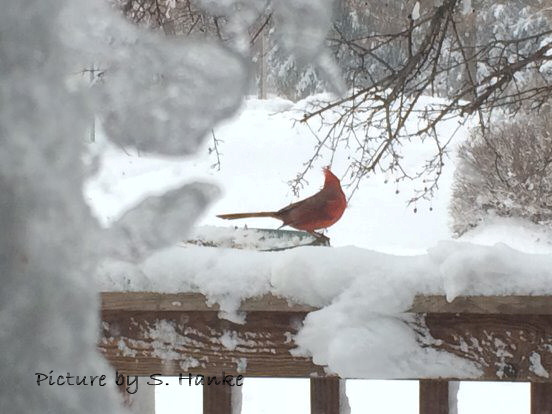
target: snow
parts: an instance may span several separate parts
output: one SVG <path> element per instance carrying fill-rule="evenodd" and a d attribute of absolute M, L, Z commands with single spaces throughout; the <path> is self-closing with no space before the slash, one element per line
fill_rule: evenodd
<path fill-rule="evenodd" d="M 404 204 L 414 190 L 407 185 L 385 184 L 394 178 L 375 174 L 356 194 L 342 220 L 328 231 L 334 248 L 312 247 L 276 252 L 259 252 L 250 249 L 259 243 L 229 226 L 219 232 L 212 227 L 224 225 L 214 216 L 218 212 L 277 209 L 294 200 L 286 183 L 309 156 L 316 139 L 309 128 L 296 122 L 316 97 L 296 104 L 279 99 L 241 101 L 247 85 L 247 66 L 238 48 L 224 48 L 214 43 L 172 41 L 129 25 L 102 3 L 77 1 L 52 3 L 31 2 L 11 3 L 0 16 L 2 54 L 0 88 L 1 111 L 2 141 L 0 148 L 1 236 L 0 348 L 5 386 L 0 387 L 0 412 L 122 412 L 113 383 L 108 389 L 80 389 L 68 394 L 64 388 L 36 387 L 34 373 L 56 370 L 93 375 L 111 371 L 95 348 L 99 323 L 97 290 L 197 291 L 221 305 L 221 317 L 244 322 L 238 310 L 241 299 L 271 293 L 322 308 L 309 314 L 296 338 L 299 353 L 311 355 L 315 361 L 344 376 L 391 378 L 449 375 L 478 376 L 478 367 L 455 356 L 418 346 L 404 314 L 417 293 L 445 294 L 449 299 L 466 294 L 550 294 L 551 264 L 549 233 L 522 222 L 496 220 L 465 235 L 462 242 L 450 239 L 446 212 L 454 163 L 446 164 L 439 193 L 430 205 L 421 203 L 416 214 Z M 326 2 L 310 10 L 307 21 L 299 11 L 308 3 L 287 1 L 275 12 L 283 21 L 285 43 L 305 60 L 315 59 L 338 93 L 342 89 L 335 75 L 335 66 L 320 47 L 330 17 Z M 157 355 L 169 364 L 178 358 L 178 345 L 187 341 L 169 322 L 159 322 L 148 331 Z M 109 69 L 105 82 L 96 82 L 91 90 L 69 74 L 85 62 Z M 404 146 L 409 166 L 420 166 L 433 149 L 426 143 L 411 142 Z M 95 113 L 111 141 L 100 135 L 83 158 L 83 138 Z M 212 125 L 223 156 L 219 172 L 211 167 L 213 159 L 206 154 Z M 181 243 L 190 238 L 214 238 L 227 247 L 214 248 Z M 310 171 L 304 194 L 318 190 L 323 179 L 319 171 Z M 342 154 L 332 160 L 332 169 L 342 177 L 348 160 Z M 218 339 L 227 349 L 241 345 L 230 331 Z M 535 375 L 548 376 L 537 353 L 530 358 Z M 457 127 L 454 119 L 439 125 L 439 134 L 450 134 Z M 247 225 L 276 228 L 272 220 L 250 220 Z M 203 364 L 202 360 L 180 361 L 182 370 Z M 132 355 L 126 344 L 118 342 L 122 354 Z M 235 363 L 244 370 L 248 361 L 241 359 Z M 328 164 L 328 158 L 320 158 L 316 167 Z M 190 232 L 194 221 L 202 226 Z M 421 107 L 433 100 L 421 99 Z M 217 124 L 234 113 L 234 118 Z"/>
<path fill-rule="evenodd" d="M 351 408 L 352 414 L 369 412 L 411 414 L 419 414 L 419 386 L 418 381 L 410 381 L 406 380 L 400 381 L 370 380 L 347 380 L 347 384 L 346 391 Z"/>
<path fill-rule="evenodd" d="M 452 300 L 458 295 L 546 295 L 551 293 L 552 287 L 551 281 L 552 275 L 552 255 L 523 253 L 510 247 L 504 243 L 498 243 L 491 247 L 475 245 L 471 243 L 453 242 L 442 242 L 429 251 L 429 255 L 438 263 L 443 280 L 444 290 L 448 300 Z"/>
<path fill-rule="evenodd" d="M 251 219 L 229 223 L 216 218 L 216 214 L 246 211 L 276 210 L 295 200 L 287 182 L 294 178 L 301 165 L 307 160 L 317 140 L 307 126 L 296 121 L 303 116 L 306 107 L 328 96 L 318 95 L 297 103 L 275 98 L 263 101 L 252 98 L 245 101 L 239 114 L 215 129 L 215 136 L 222 141 L 220 147 L 222 162 L 220 171 L 211 167 L 214 158 L 208 155 L 209 142 L 204 145 L 196 158 L 164 158 L 141 155 L 131 149 L 127 149 L 128 155 L 121 149 L 107 143 L 103 144 L 101 135 L 97 137 L 98 145 L 104 145 L 98 173 L 86 186 L 85 193 L 97 218 L 105 227 L 121 216 L 122 212 L 135 205 L 149 195 L 160 195 L 167 189 L 177 188 L 185 183 L 199 181 L 217 185 L 222 189 L 221 197 L 208 207 L 197 224 L 222 227 L 244 226 L 276 229 L 279 225 L 273 219 Z M 417 213 L 413 212 L 414 206 L 408 208 L 405 203 L 413 196 L 413 188 L 406 184 L 396 185 L 391 177 L 379 174 L 365 181 L 349 205 L 342 219 L 328 230 L 333 246 L 353 245 L 396 254 L 420 254 L 437 241 L 450 238 L 447 212 L 453 168 L 445 168 L 441 176 L 442 184 L 437 197 L 429 203 L 421 201 L 417 206 Z M 405 160 L 405 167 L 414 171 L 422 165 L 434 149 L 433 143 L 404 143 L 410 157 Z M 315 168 L 307 174 L 308 183 L 302 191 L 301 197 L 309 196 L 322 186 L 323 176 L 320 170 L 327 163 L 327 159 L 320 159 Z M 333 160 L 333 171 L 342 178 L 347 164 L 346 153 Z M 451 134 L 457 127 L 456 121 L 452 120 L 439 127 L 440 134 Z M 457 134 L 457 139 L 461 139 L 466 135 L 464 130 Z M 428 99 L 423 99 L 423 104 L 433 103 Z M 446 159 L 446 163 L 452 167 L 452 160 Z"/>
<path fill-rule="evenodd" d="M 315 237 L 304 232 L 294 231 L 277 231 L 257 229 L 237 228 L 224 228 L 213 226 L 202 226 L 194 228 L 185 243 L 201 245 L 207 245 L 230 248 L 257 250 L 271 250 L 283 249 L 294 246 L 311 244 L 316 241 Z"/>
<path fill-rule="evenodd" d="M 279 379 L 269 378 L 253 379 L 245 378 L 244 385 L 242 390 L 243 404 L 243 413 L 267 414 L 278 413 L 306 413 L 310 412 L 309 399 L 310 387 L 308 379 Z"/>
<path fill-rule="evenodd" d="M 109 250 L 110 256 L 120 258 L 124 260 L 138 260 L 164 246 L 167 240 L 177 240 L 183 233 L 183 229 L 188 229 L 202 212 L 204 208 L 217 192 L 216 188 L 202 184 L 190 184 L 177 189 L 166 192 L 163 196 L 147 198 L 137 207 L 124 214 L 107 232 L 107 241 L 114 241 L 104 248 Z M 186 214 L 182 214 L 182 206 L 186 206 Z M 163 220 L 159 220 L 159 216 L 163 216 Z"/>
<path fill-rule="evenodd" d="M 238 373 L 242 373 L 246 371 L 247 367 L 247 359 L 245 358 L 240 358 L 236 361 L 236 369 Z"/>
<path fill-rule="evenodd" d="M 219 339 L 220 343 L 224 346 L 223 347 L 229 350 L 234 350 L 238 346 L 239 342 L 236 332 L 226 331 L 224 331 L 222 336 Z"/>
<path fill-rule="evenodd" d="M 549 375 L 550 376 L 548 372 L 543 366 L 541 362 L 541 357 L 538 353 L 533 351 L 529 357 L 529 359 L 531 363 L 530 367 L 530 371 L 543 378 L 549 378 Z"/>
<path fill-rule="evenodd" d="M 306 247 L 276 252 L 255 251 L 262 242 L 277 247 L 290 241 L 263 240 L 250 230 L 228 227 L 214 216 L 219 213 L 276 209 L 292 201 L 286 182 L 309 149 L 312 136 L 299 125 L 291 126 L 304 107 L 320 97 L 295 104 L 279 99 L 263 101 L 251 98 L 246 101 L 240 114 L 214 131 L 223 144 L 221 171 L 211 169 L 212 159 L 208 155 L 176 161 L 133 156 L 111 146 L 104 154 L 98 175 L 87 184 L 86 193 L 90 199 L 103 201 L 93 206 L 96 215 L 107 223 L 147 194 L 160 193 L 163 185 L 169 188 L 194 179 L 216 183 L 225 190 L 225 195 L 209 208 L 197 227 L 177 245 L 160 250 L 138 263 L 104 262 L 98 276 L 101 290 L 194 291 L 204 293 L 211 303 L 219 303 L 222 317 L 240 323 L 245 319 L 237 310 L 242 299 L 270 293 L 285 297 L 291 301 L 321 307 L 319 311 L 309 314 L 295 339 L 299 347 L 297 353 L 311 355 L 315 362 L 344 377 L 397 378 L 460 375 L 476 378 L 480 373 L 478 366 L 452 355 L 419 346 L 404 314 L 416 294 L 444 294 L 450 300 L 459 295 L 547 294 L 552 292 L 551 276 L 550 235 L 544 228 L 514 219 L 489 218 L 488 223 L 465 234 L 461 241 L 451 239 L 446 213 L 452 177 L 453 162 L 446 166 L 441 178 L 441 189 L 431 204 L 432 212 L 420 205 L 416 214 L 404 205 L 411 189 L 403 184 L 398 196 L 393 186 L 384 183 L 386 177 L 375 176 L 356 193 L 342 220 L 328 230 L 334 248 Z M 411 146 L 411 166 L 424 160 L 430 149 L 418 143 Z M 276 228 L 279 224 L 269 219 L 249 219 L 237 225 Z M 314 192 L 321 184 L 322 174 L 316 171 L 304 195 Z M 223 247 L 211 248 L 185 243 L 185 240 L 206 240 Z M 127 182 L 133 187 L 124 198 L 112 188 L 124 189 Z M 237 346 L 229 334 L 220 339 L 225 346 Z M 338 158 L 334 162 L 336 172 L 345 161 Z M 138 182 L 143 183 L 141 196 L 137 194 Z M 119 196 L 118 204 L 108 201 Z"/>
<path fill-rule="evenodd" d="M 415 4 L 411 14 L 412 19 L 415 20 L 419 19 L 420 15 L 420 3 L 418 0 Z"/>
<path fill-rule="evenodd" d="M 498 243 L 503 243 L 518 251 L 526 253 L 547 254 L 552 254 L 552 232 L 550 227 L 533 223 L 522 219 L 511 217 L 488 217 L 482 225 L 471 230 L 462 236 L 462 240 L 480 245 L 492 246 Z"/>
<path fill-rule="evenodd" d="M 463 0 L 462 3 L 462 13 L 464 16 L 469 14 L 473 12 L 473 9 L 471 0 Z"/>
<path fill-rule="evenodd" d="M 453 168 L 445 168 L 440 194 L 432 203 L 432 214 L 420 206 L 416 215 L 404 207 L 405 196 L 395 196 L 396 186 L 383 184 L 389 177 L 375 176 L 360 189 L 343 219 L 328 231 L 335 248 L 313 247 L 277 252 L 231 249 L 259 244 L 242 233 L 236 240 L 227 227 L 217 233 L 215 212 L 278 208 L 293 200 L 286 183 L 311 150 L 315 139 L 306 126 L 292 127 L 310 101 L 295 104 L 279 99 L 246 101 L 238 112 L 249 75 L 239 48 L 224 48 L 214 43 L 173 41 L 131 26 L 102 3 L 77 1 L 42 4 L 41 2 L 11 3 L 0 15 L 2 46 L 0 98 L 7 103 L 0 112 L 3 139 L 0 154 L 2 282 L 0 323 L 3 375 L 10 381 L 0 388 L 0 412 L 122 412 L 113 383 L 107 390 L 90 388 L 67 393 L 64 388 L 36 387 L 34 372 L 67 371 L 93 375 L 111 371 L 95 348 L 99 320 L 96 290 L 198 291 L 221 305 L 221 316 L 242 323 L 238 310 L 240 300 L 269 292 L 322 308 L 310 314 L 296 338 L 299 350 L 343 376 L 395 377 L 458 374 L 477 377 L 479 368 L 451 355 L 418 347 L 403 315 L 416 293 L 467 294 L 482 292 L 548 294 L 550 255 L 517 250 L 502 244 L 487 246 L 439 240 L 450 238 L 445 214 Z M 327 2 L 310 8 L 307 21 L 299 12 L 308 3 L 290 0 L 274 12 L 283 20 L 286 45 L 306 61 L 314 58 L 337 92 L 342 90 L 333 62 L 320 48 L 330 18 Z M 178 346 L 189 339 L 176 333 L 175 327 L 164 320 L 149 328 L 149 338 L 154 341 L 155 354 L 171 365 L 178 357 Z M 69 74 L 85 62 L 107 68 L 108 76 L 90 90 Z M 206 151 L 212 126 L 234 113 L 236 117 L 216 126 L 214 133 L 221 143 L 222 163 L 220 172 L 210 167 L 213 162 Z M 94 113 L 112 141 L 100 136 L 83 158 L 83 138 Z M 423 161 L 430 150 L 426 144 L 406 145 L 413 166 Z M 227 245 L 226 249 L 180 244 L 190 237 L 215 239 Z M 520 224 L 520 232 L 547 251 L 547 237 L 533 238 L 530 227 Z M 228 349 L 242 345 L 230 331 L 217 340 Z M 535 374 L 546 376 L 538 354 L 530 357 Z M 304 192 L 315 192 L 322 182 L 317 170 Z M 202 360 L 180 361 L 182 370 L 202 365 Z M 344 175 L 346 158 L 335 159 L 332 166 Z M 129 346 L 118 342 L 121 353 L 132 356 Z M 257 226 L 276 226 L 272 221 L 250 221 Z M 483 232 L 469 237 L 490 241 Z M 248 361 L 242 358 L 235 363 L 244 370 Z M 190 233 L 191 224 L 198 220 L 202 226 Z M 454 120 L 441 127 L 453 132 Z M 89 278 L 95 268 L 97 285 Z M 219 196 L 215 184 L 227 192 Z M 189 157 L 198 150 L 205 155 Z M 86 179 L 98 167 L 96 176 Z"/>
<path fill-rule="evenodd" d="M 68 2 L 62 16 L 67 22 L 61 26 L 61 35 L 71 39 L 70 46 L 78 65 L 94 63 L 106 72 L 103 82 L 96 82 L 90 92 L 91 104 L 96 115 L 102 120 L 112 142 L 159 154 L 193 154 L 203 142 L 205 135 L 218 121 L 232 115 L 238 109 L 248 84 L 248 68 L 242 56 L 214 41 L 195 39 L 177 39 L 164 37 L 159 33 L 139 29 L 105 4 L 94 2 Z M 83 22 L 71 17 L 77 15 L 89 16 Z"/>
<path fill-rule="evenodd" d="M 152 355 L 166 362 L 180 359 L 179 354 L 176 349 L 180 345 L 192 342 L 190 339 L 177 333 L 174 324 L 170 321 L 162 320 L 160 321 L 156 321 L 155 325 L 149 329 L 145 336 L 148 340 L 150 338 L 153 349 Z"/>
<path fill-rule="evenodd" d="M 117 344 L 117 346 L 120 352 L 120 355 L 126 357 L 135 357 L 137 352 L 129 347 L 128 346 L 121 338 Z"/>
<path fill-rule="evenodd" d="M 158 33 L 140 29 L 129 23 L 106 2 L 66 1 L 44 2 L 29 0 L 5 4 L 0 15 L 0 103 L 0 193 L 0 218 L 2 230 L 0 238 L 0 343 L 3 380 L 0 389 L 0 412 L 125 413 L 113 380 L 105 385 L 74 388 L 69 393 L 64 386 L 37 385 L 37 373 L 51 373 L 54 379 L 61 373 L 91 377 L 110 376 L 112 369 L 96 349 L 99 321 L 97 288 L 89 276 L 105 257 L 119 260 L 120 270 L 129 269 L 159 249 L 175 243 L 189 231 L 190 227 L 216 193 L 212 185 L 195 183 L 182 184 L 178 178 L 171 189 L 166 186 L 155 196 L 135 201 L 133 209 L 111 219 L 108 226 L 99 226 L 82 196 L 83 184 L 104 156 L 104 149 L 117 145 L 164 156 L 189 155 L 199 148 L 215 124 L 238 110 L 249 81 L 247 56 L 214 42 L 164 38 Z M 169 362 L 176 356 L 171 344 L 178 339 L 172 326 L 162 324 L 151 328 L 150 336 L 155 342 L 157 355 Z M 84 155 L 84 140 L 95 116 L 103 126 L 113 144 L 105 142 Z M 323 5 L 299 34 L 326 33 Z M 106 75 L 91 87 L 83 82 L 82 72 L 85 65 L 102 68 Z M 119 342 L 119 349 L 128 355 L 129 350 Z M 127 279 L 125 283 L 132 286 L 136 281 Z M 264 8 L 265 1 L 253 2 Z M 186 361 L 191 367 L 199 361 Z M 151 181 L 153 190 L 160 183 Z M 100 196 L 93 201 L 102 204 Z"/>
<path fill-rule="evenodd" d="M 490 247 L 445 240 L 429 250 L 429 254 L 416 256 L 396 256 L 354 247 L 307 247 L 279 252 L 262 252 L 192 246 L 168 248 L 153 255 L 136 269 L 146 275 L 149 282 L 145 290 L 172 292 L 177 291 L 194 291 L 204 293 L 209 300 L 221 304 L 221 316 L 237 322 L 243 322 L 243 316 L 237 312 L 241 299 L 269 293 L 285 297 L 291 301 L 321 307 L 319 311 L 310 313 L 295 340 L 303 352 L 313 356 L 316 363 L 325 365 L 343 377 L 370 378 L 408 378 L 424 376 L 449 376 L 460 375 L 476 377 L 480 372 L 477 368 L 455 357 L 425 348 L 418 347 L 413 333 L 400 315 L 409 308 L 416 293 L 445 294 L 450 300 L 459 295 L 552 294 L 551 282 L 552 256 L 523 253 L 502 244 Z M 107 290 L 144 290 L 141 279 L 126 275 L 120 282 L 116 271 L 101 288 Z M 229 337 L 222 342 L 231 347 L 232 342 Z M 104 277 L 110 273 L 103 268 L 102 273 Z M 375 357 L 366 359 L 367 353 Z"/>
<path fill-rule="evenodd" d="M 530 414 L 529 402 L 530 388 L 528 383 L 499 382 L 462 382 L 458 394 L 458 414 L 482 414 L 493 413 Z"/>
<path fill-rule="evenodd" d="M 59 15 L 64 6 L 63 2 L 26 1 L 13 3 L 4 3 L 0 15 L 0 126 L 0 228 L 0 340 L 2 376 L 0 391 L 0 412 L 28 413 L 37 412 L 75 413 L 84 411 L 91 413 L 120 412 L 115 384 L 107 381 L 106 386 L 78 386 L 68 392 L 65 386 L 36 385 L 36 373 L 70 374 L 85 376 L 98 376 L 112 372 L 107 363 L 98 353 L 96 344 L 99 322 L 97 297 L 86 276 L 95 260 L 92 247 L 96 240 L 97 228 L 81 195 L 84 172 L 80 157 L 87 118 L 87 102 L 82 92 L 68 90 L 63 74 L 70 71 L 71 57 L 59 33 Z"/>

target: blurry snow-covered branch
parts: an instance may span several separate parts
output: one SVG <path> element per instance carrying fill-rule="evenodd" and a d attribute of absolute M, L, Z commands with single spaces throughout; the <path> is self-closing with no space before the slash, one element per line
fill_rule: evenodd
<path fill-rule="evenodd" d="M 180 240 L 215 193 L 211 186 L 192 184 L 144 201 L 127 213 L 108 230 L 100 229 L 83 197 L 83 183 L 92 169 L 86 167 L 83 155 L 84 136 L 95 114 L 113 142 L 153 153 L 172 155 L 190 154 L 197 150 L 215 123 L 233 114 L 241 104 L 250 76 L 246 59 L 240 48 L 221 45 L 216 39 L 173 39 L 135 26 L 116 13 L 107 3 L 78 0 L 48 2 L 28 0 L 23 2 L 6 2 L 0 14 L 0 131 L 0 221 L 3 230 L 0 234 L 0 362 L 5 380 L 0 388 L 0 412 L 29 413 L 41 412 L 70 413 L 123 413 L 113 380 L 105 387 L 77 387 L 68 392 L 66 387 L 37 386 L 36 373 L 95 375 L 109 374 L 112 370 L 96 349 L 99 320 L 97 291 L 91 276 L 101 259 L 107 255 L 136 261 L 156 250 Z M 70 77 L 92 62 L 106 74 L 91 90 L 87 82 L 76 82 Z M 175 16 L 168 8 L 164 15 Z"/>
<path fill-rule="evenodd" d="M 134 262 L 141 261 L 157 250 L 166 246 L 168 241 L 178 241 L 189 230 L 208 204 L 218 193 L 216 188 L 205 185 L 191 184 L 178 189 L 167 192 L 161 196 L 148 198 L 122 216 L 108 231 L 106 254 L 117 259 Z"/>

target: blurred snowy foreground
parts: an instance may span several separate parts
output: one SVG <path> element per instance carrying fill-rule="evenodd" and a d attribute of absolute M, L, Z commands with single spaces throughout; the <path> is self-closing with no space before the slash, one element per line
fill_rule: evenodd
<path fill-rule="evenodd" d="M 415 214 L 378 175 L 358 191 L 343 219 L 327 232 L 335 247 L 305 247 L 273 252 L 251 250 L 259 243 L 253 232 L 233 228 L 215 217 L 216 213 L 281 207 L 291 200 L 284 178 L 293 176 L 297 163 L 289 149 L 292 141 L 302 135 L 307 144 L 311 138 L 306 129 L 290 128 L 293 118 L 305 103 L 294 104 L 278 99 L 263 101 L 249 99 L 239 115 L 214 131 L 222 143 L 223 158 L 220 172 L 210 168 L 213 158 L 206 152 L 194 159 L 163 159 L 140 156 L 104 144 L 101 168 L 87 185 L 86 193 L 98 217 L 106 226 L 116 217 L 125 220 L 124 210 L 144 197 L 193 179 L 215 181 L 227 194 L 213 204 L 195 229 L 181 240 L 213 240 L 218 247 L 206 247 L 182 243 L 161 250 L 138 262 L 108 260 L 100 266 L 97 279 L 101 291 L 199 292 L 221 306 L 221 317 L 240 323 L 245 321 L 238 309 L 242 299 L 271 293 L 296 302 L 322 308 L 308 315 L 295 340 L 299 347 L 296 352 L 312 356 L 315 363 L 324 365 L 342 377 L 357 378 L 476 377 L 481 373 L 476 365 L 450 354 L 420 346 L 407 323 L 409 316 L 405 314 L 417 294 L 445 295 L 449 301 L 460 295 L 552 295 L 552 236 L 540 227 L 512 219 L 494 219 L 464 236 L 465 241 L 451 240 L 447 224 L 448 190 L 440 191 L 432 202 L 433 211 L 423 207 Z M 279 224 L 269 219 L 245 220 L 248 225 L 276 228 Z M 450 189 L 453 163 L 449 163 L 442 177 L 441 188 Z M 412 144 L 413 164 L 427 153 L 427 147 Z M 316 191 L 322 180 L 321 173 L 315 170 L 312 175 L 314 182 L 304 195 Z M 297 144 L 295 157 L 308 156 L 309 145 Z M 282 240 L 264 241 L 263 248 L 282 247 Z M 334 169 L 337 173 L 344 160 L 336 159 Z M 408 184 L 402 184 L 401 195 L 410 191 Z M 242 249 L 229 248 L 238 244 Z"/>
<path fill-rule="evenodd" d="M 107 2 L 26 0 L 19 2 L 4 2 L 0 16 L 0 225 L 0 365 L 3 374 L 0 389 L 0 412 L 29 413 L 45 412 L 66 413 L 124 413 L 114 382 L 102 387 L 73 387 L 69 394 L 64 386 L 39 386 L 35 373 L 74 373 L 98 377 L 109 373 L 111 369 L 96 348 L 99 322 L 99 297 L 89 278 L 99 261 L 111 256 L 136 261 L 179 240 L 218 191 L 212 186 L 195 184 L 183 185 L 157 197 L 148 198 L 107 229 L 101 228 L 82 197 L 83 184 L 94 171 L 94 157 L 83 159 L 85 141 L 94 117 L 100 118 L 113 144 L 132 147 L 151 153 L 185 156 L 196 153 L 215 123 L 232 115 L 238 110 L 249 84 L 248 50 L 239 47 L 254 16 L 266 7 L 266 2 L 251 0 L 233 23 L 235 44 L 223 46 L 207 39 L 167 39 L 156 33 L 138 28 L 127 21 Z M 313 3 L 314 18 L 300 21 L 292 11 L 303 6 L 300 1 L 276 2 L 273 10 L 285 23 L 287 44 L 291 53 L 307 37 L 312 48 L 304 48 L 302 55 L 310 62 L 319 53 L 330 18 L 328 2 Z M 86 69 L 93 65 L 108 74 L 103 81 L 90 86 Z M 221 4 L 220 15 L 227 15 L 234 4 L 230 1 Z"/>

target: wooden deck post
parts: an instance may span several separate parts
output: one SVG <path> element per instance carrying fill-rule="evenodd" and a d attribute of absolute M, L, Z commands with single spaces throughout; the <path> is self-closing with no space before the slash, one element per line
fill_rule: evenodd
<path fill-rule="evenodd" d="M 531 414 L 548 414 L 552 413 L 552 383 L 535 383 L 531 382 Z"/>
<path fill-rule="evenodd" d="M 335 377 L 330 377 L 326 378 L 310 378 L 310 390 L 311 414 L 340 414 L 342 409 L 343 408 L 348 407 L 348 401 L 345 392 L 345 380 Z M 346 412 L 348 410 L 342 410 Z"/>
<path fill-rule="evenodd" d="M 203 414 L 240 414 L 241 410 L 241 386 L 216 385 L 212 384 L 213 385 L 203 385 Z"/>
<path fill-rule="evenodd" d="M 438 380 L 419 380 L 419 414 L 449 414 L 449 385 L 448 381 Z"/>

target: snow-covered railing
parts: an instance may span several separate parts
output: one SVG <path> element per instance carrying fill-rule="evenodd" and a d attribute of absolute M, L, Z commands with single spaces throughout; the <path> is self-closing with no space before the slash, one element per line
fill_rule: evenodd
<path fill-rule="evenodd" d="M 102 336 L 98 346 L 119 374 L 149 377 L 155 373 L 167 376 L 182 376 L 187 382 L 189 374 L 221 378 L 225 375 L 234 382 L 243 377 L 311 377 L 311 413 L 338 413 L 346 404 L 341 379 L 326 372 L 323 366 L 316 365 L 310 357 L 295 353 L 294 336 L 305 317 L 315 307 L 293 304 L 271 295 L 245 300 L 239 310 L 247 315 L 244 325 L 218 317 L 218 304 L 209 304 L 203 295 L 195 293 L 102 292 Z M 531 381 L 531 414 L 552 413 L 552 298 L 545 296 L 518 296 L 458 297 L 450 303 L 442 296 L 417 296 L 407 316 L 402 319 L 415 333 L 421 346 L 451 353 L 475 363 L 481 370 L 481 377 L 420 378 L 420 414 L 449 413 L 449 380 Z M 204 413 L 229 414 L 236 409 L 237 387 L 204 386 Z"/>

